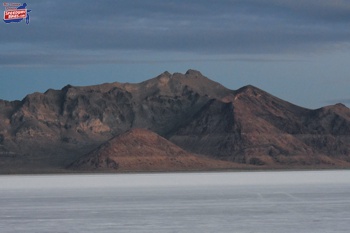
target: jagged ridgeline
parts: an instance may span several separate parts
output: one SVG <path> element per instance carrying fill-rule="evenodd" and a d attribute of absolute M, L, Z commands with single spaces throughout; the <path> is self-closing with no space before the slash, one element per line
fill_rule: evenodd
<path fill-rule="evenodd" d="M 291 104 L 253 86 L 246 86 L 236 90 L 231 90 L 193 70 L 189 70 L 185 74 L 165 72 L 154 78 L 137 84 L 121 83 L 113 83 L 82 87 L 67 86 L 59 90 L 49 90 L 44 93 L 35 93 L 27 96 L 21 101 L 0 101 L 0 172 L 43 172 L 73 170 L 113 170 L 117 171 L 178 170 L 201 170 L 225 168 L 258 168 L 341 167 L 350 167 L 350 109 L 340 104 L 312 110 Z M 141 134 L 149 136 L 139 138 Z M 147 131 L 136 131 L 141 128 Z M 126 143 L 127 147 L 121 146 Z"/>

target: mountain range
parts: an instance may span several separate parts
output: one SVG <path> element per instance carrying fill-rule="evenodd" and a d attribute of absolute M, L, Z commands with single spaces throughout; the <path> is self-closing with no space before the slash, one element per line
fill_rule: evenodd
<path fill-rule="evenodd" d="M 112 171 L 173 171 L 227 169 L 304 168 L 350 168 L 350 109 L 341 103 L 316 109 L 309 109 L 298 106 L 278 98 L 256 87 L 249 85 L 236 90 L 231 90 L 209 79 L 196 70 L 188 70 L 185 74 L 165 72 L 156 77 L 137 84 L 115 82 L 92 86 L 79 87 L 68 85 L 59 90 L 50 89 L 43 93 L 28 94 L 22 101 L 10 101 L 0 100 L 0 173 L 39 172 Z"/>

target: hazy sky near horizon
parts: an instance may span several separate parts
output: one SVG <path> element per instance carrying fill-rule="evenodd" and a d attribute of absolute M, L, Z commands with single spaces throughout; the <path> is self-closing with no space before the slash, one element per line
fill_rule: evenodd
<path fill-rule="evenodd" d="M 350 0 L 200 0 L 192 1 L 178 0 L 174 1 L 162 0 L 104 0 L 100 1 L 80 0 L 31 0 L 26 2 L 30 11 L 30 25 L 24 22 L 7 24 L 0 22 L 0 99 L 13 100 L 23 98 L 28 94 L 38 91 L 43 92 L 50 88 L 59 89 L 68 84 L 82 86 L 110 82 L 140 82 L 156 76 L 164 71 L 185 73 L 187 69 L 196 69 L 209 78 L 231 89 L 237 89 L 247 84 L 251 84 L 285 100 L 304 107 L 315 108 L 340 102 L 350 107 Z"/>

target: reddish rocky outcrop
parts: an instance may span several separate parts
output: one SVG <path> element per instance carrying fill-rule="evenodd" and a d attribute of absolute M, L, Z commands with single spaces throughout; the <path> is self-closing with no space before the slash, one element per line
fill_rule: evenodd
<path fill-rule="evenodd" d="M 240 165 L 229 162 L 212 159 L 189 153 L 155 133 L 145 129 L 132 129 L 124 133 L 113 138 L 85 155 L 70 165 L 69 169 L 89 170 L 87 171 L 96 170 L 135 171 L 170 171 L 193 170 L 198 170 L 238 168 Z"/>

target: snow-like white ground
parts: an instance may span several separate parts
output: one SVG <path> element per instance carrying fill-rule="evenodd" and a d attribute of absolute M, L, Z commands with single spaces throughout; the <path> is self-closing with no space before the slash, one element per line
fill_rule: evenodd
<path fill-rule="evenodd" d="M 294 172 L 247 172 L 135 174 L 99 175 L 47 175 L 25 176 L 0 176 L 0 228 L 2 233 L 23 232 L 35 233 L 48 232 L 100 232 L 237 232 L 264 232 L 268 233 L 321 232 L 349 232 L 350 226 L 350 171 L 298 171 Z"/>

